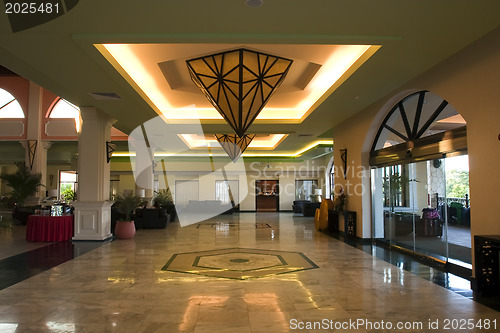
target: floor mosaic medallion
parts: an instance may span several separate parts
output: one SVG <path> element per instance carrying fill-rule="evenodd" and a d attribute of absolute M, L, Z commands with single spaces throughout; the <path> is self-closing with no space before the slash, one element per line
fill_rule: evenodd
<path fill-rule="evenodd" d="M 161 270 L 202 275 L 221 278 L 235 279 L 244 280 L 294 272 L 317 268 L 319 267 L 301 252 L 238 248 L 231 248 L 227 249 L 223 249 L 174 254 Z"/>

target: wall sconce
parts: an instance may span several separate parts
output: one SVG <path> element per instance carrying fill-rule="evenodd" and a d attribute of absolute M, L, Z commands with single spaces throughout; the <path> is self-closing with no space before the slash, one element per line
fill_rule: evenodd
<path fill-rule="evenodd" d="M 116 147 L 116 145 L 109 141 L 106 141 L 106 149 L 107 159 L 107 163 L 109 163 L 113 153 Z"/>
<path fill-rule="evenodd" d="M 341 157 L 340 155 L 341 159 L 343 168 L 344 178 L 345 180 L 347 177 L 347 149 L 340 149 Z"/>
<path fill-rule="evenodd" d="M 32 170 L 37 147 L 37 140 L 27 140 L 28 147 L 29 153 L 29 158 L 30 170 Z"/>

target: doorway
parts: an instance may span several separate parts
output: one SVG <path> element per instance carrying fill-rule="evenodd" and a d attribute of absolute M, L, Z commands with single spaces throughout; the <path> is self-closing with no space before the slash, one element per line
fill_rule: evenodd
<path fill-rule="evenodd" d="M 257 180 L 255 190 L 256 188 L 256 211 L 261 212 L 275 212 L 279 211 L 279 180 Z"/>

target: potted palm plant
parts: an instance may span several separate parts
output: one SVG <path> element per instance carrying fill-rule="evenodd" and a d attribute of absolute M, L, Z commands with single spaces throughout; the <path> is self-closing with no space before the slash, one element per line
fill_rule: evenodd
<path fill-rule="evenodd" d="M 175 206 L 173 201 L 173 197 L 169 188 L 165 188 L 167 189 L 162 189 L 158 191 L 155 191 L 155 195 L 153 201 L 153 206 L 165 209 L 167 214 L 169 214 L 170 218 L 171 221 L 175 220 L 176 214 Z"/>
<path fill-rule="evenodd" d="M 161 207 L 159 206 L 165 207 L 170 204 L 174 202 L 173 201 L 172 195 L 169 188 L 165 189 L 162 189 L 158 191 L 155 191 L 155 195 L 153 201 L 153 205 L 156 207 Z"/>
<path fill-rule="evenodd" d="M 29 215 L 33 214 L 33 207 L 25 207 L 26 199 L 35 194 L 40 186 L 45 186 L 41 183 L 42 173 L 31 173 L 27 166 L 22 162 L 15 162 L 17 169 L 14 173 L 5 173 L 0 175 L 0 179 L 5 181 L 6 185 L 10 187 L 12 191 L 8 193 L 11 199 L 15 204 L 13 211 L 13 218 L 22 224 L 26 224 Z"/>
<path fill-rule="evenodd" d="M 122 195 L 117 196 L 115 201 L 118 207 L 119 212 L 125 216 L 116 221 L 114 232 L 117 237 L 123 239 L 129 239 L 134 237 L 136 231 L 134 222 L 133 217 L 133 213 L 136 208 L 141 204 L 142 200 L 140 197 L 130 193 L 125 193 Z"/>

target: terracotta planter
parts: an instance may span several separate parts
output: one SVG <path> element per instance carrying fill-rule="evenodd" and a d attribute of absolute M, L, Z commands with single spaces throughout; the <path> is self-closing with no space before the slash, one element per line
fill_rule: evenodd
<path fill-rule="evenodd" d="M 134 221 L 117 221 L 116 223 L 115 230 L 114 232 L 116 237 L 122 239 L 130 239 L 134 237 L 136 230 Z"/>

